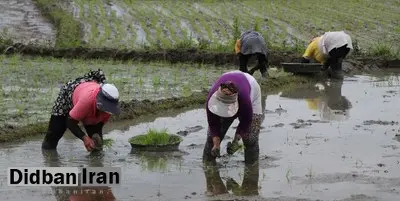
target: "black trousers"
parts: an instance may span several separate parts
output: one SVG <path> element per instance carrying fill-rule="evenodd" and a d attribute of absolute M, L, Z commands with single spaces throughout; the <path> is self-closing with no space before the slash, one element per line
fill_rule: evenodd
<path fill-rule="evenodd" d="M 50 118 L 48 129 L 45 137 L 42 144 L 42 149 L 56 149 L 59 141 L 62 137 L 67 129 L 67 122 L 68 116 L 56 116 L 52 115 Z M 103 138 L 102 133 L 103 123 L 98 123 L 100 124 L 92 125 L 84 125 L 85 130 L 89 137 L 93 137 L 91 136 L 96 133 L 100 135 L 101 138 Z"/>
<path fill-rule="evenodd" d="M 259 53 L 249 55 L 245 55 L 241 53 L 238 54 L 239 59 L 240 71 L 248 73 L 252 75 L 256 70 L 260 70 L 261 74 L 265 74 L 267 71 L 267 63 L 268 63 L 266 55 Z M 249 59 L 253 56 L 256 56 L 258 61 L 258 65 L 249 71 L 248 70 L 248 63 Z"/>
<path fill-rule="evenodd" d="M 341 47 L 332 49 L 329 53 L 330 56 L 326 63 L 326 66 L 329 66 L 332 70 L 333 71 L 341 71 L 342 69 L 342 63 L 348 54 L 350 50 L 351 49 L 347 48 L 347 45 Z"/>
<path fill-rule="evenodd" d="M 251 130 L 249 134 L 245 136 L 242 136 L 243 145 L 245 146 L 244 152 L 245 164 L 252 164 L 259 160 L 259 133 L 261 128 L 261 124 L 264 119 L 264 115 L 258 114 L 253 114 L 251 125 Z M 211 165 L 216 164 L 216 157 L 212 156 L 211 151 L 214 145 L 211 135 L 210 128 L 207 132 L 207 137 L 203 152 L 203 162 Z M 220 118 L 221 124 L 220 132 L 221 134 L 219 137 L 221 142 L 222 142 L 229 128 L 233 122 L 237 118 Z"/>

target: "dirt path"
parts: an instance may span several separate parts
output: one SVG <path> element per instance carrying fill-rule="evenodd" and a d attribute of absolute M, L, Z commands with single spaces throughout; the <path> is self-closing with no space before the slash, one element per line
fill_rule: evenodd
<path fill-rule="evenodd" d="M 2 0 L 0 3 L 0 31 L 6 31 L 8 35 L 12 37 L 15 42 L 26 44 L 30 43 L 39 44 L 54 46 L 55 42 L 56 31 L 53 26 L 49 21 L 42 17 L 39 11 L 31 0 Z"/>

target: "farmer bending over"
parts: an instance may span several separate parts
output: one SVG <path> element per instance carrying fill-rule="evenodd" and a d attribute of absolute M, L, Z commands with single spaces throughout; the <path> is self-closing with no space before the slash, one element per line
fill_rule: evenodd
<path fill-rule="evenodd" d="M 324 35 L 314 38 L 308 46 L 302 58 L 302 63 L 309 63 L 311 59 L 319 63 L 323 64 L 325 69 L 329 68 L 328 72 L 331 77 L 339 79 L 343 79 L 342 62 L 343 60 L 353 48 L 352 43 L 351 37 L 343 31 L 339 31 L 335 32 L 326 32 Z"/>
<path fill-rule="evenodd" d="M 240 122 L 236 130 L 235 136 L 231 144 L 230 142 L 227 150 L 228 154 L 233 154 L 238 149 L 238 142 L 241 138 L 245 147 L 245 161 L 248 165 L 258 161 L 259 153 L 259 146 L 258 142 L 259 138 L 260 127 L 264 117 L 262 109 L 261 94 L 261 90 L 259 85 L 253 76 L 235 69 L 235 71 L 224 73 L 213 85 L 208 95 L 206 107 L 207 112 L 208 128 L 207 139 L 203 154 L 203 160 L 206 162 L 215 162 L 215 158 L 219 156 L 220 144 L 233 121 L 238 118 Z"/>
<path fill-rule="evenodd" d="M 101 149 L 102 145 L 102 130 L 103 126 L 108 120 L 112 114 L 117 114 L 121 111 L 118 104 L 119 94 L 118 90 L 113 84 L 104 84 L 105 78 L 104 73 L 100 69 L 96 71 L 91 71 L 87 74 L 74 80 L 71 80 L 62 87 L 56 100 L 53 107 L 47 133 L 42 144 L 42 149 L 56 149 L 59 141 L 61 139 L 67 128 L 77 137 L 82 140 L 87 151 L 91 151 L 95 149 Z M 83 124 L 87 133 L 87 135 L 81 130 L 78 124 L 80 121 Z"/>
<path fill-rule="evenodd" d="M 235 52 L 238 56 L 240 64 L 240 71 L 248 73 L 251 75 L 253 75 L 255 71 L 259 69 L 263 78 L 268 76 L 267 68 L 268 68 L 268 54 L 265 43 L 264 39 L 261 34 L 255 31 L 247 31 L 242 34 L 240 39 L 237 40 L 235 46 Z M 248 71 L 247 65 L 249 60 L 252 56 L 256 56 L 258 61 L 258 65 L 249 71 Z"/>

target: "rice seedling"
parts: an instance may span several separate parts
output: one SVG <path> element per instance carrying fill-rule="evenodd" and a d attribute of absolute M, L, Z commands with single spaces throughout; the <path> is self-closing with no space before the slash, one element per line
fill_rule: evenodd
<path fill-rule="evenodd" d="M 285 178 L 286 177 L 288 183 L 290 183 L 291 179 L 290 179 L 292 172 L 291 168 L 288 168 L 286 172 Z"/>
<path fill-rule="evenodd" d="M 114 140 L 110 138 L 106 138 L 108 139 L 103 139 L 103 146 L 106 148 L 111 148 L 114 142 Z"/>
<path fill-rule="evenodd" d="M 158 130 L 154 129 L 149 129 L 145 134 L 136 136 L 129 139 L 130 144 L 147 145 L 166 145 L 179 143 L 183 140 L 180 136 L 174 135 L 169 134 L 167 129 Z"/>

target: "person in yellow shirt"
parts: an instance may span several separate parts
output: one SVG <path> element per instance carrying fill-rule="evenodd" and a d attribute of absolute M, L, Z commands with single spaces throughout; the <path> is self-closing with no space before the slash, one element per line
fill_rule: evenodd
<path fill-rule="evenodd" d="M 323 35 L 315 38 L 310 42 L 304 53 L 302 57 L 302 63 L 309 63 L 313 60 L 324 65 L 324 68 L 328 70 L 329 75 L 334 78 L 342 79 L 343 77 L 342 63 L 344 58 L 346 57 L 353 48 L 351 38 L 348 34 L 343 31 L 338 31 L 334 32 L 327 32 Z"/>
<path fill-rule="evenodd" d="M 268 54 L 265 42 L 263 37 L 259 32 L 249 30 L 243 33 L 240 38 L 236 41 L 235 46 L 235 52 L 238 56 L 240 65 L 240 71 L 253 75 L 256 70 L 260 70 L 262 77 L 268 77 Z M 248 71 L 247 67 L 248 61 L 252 56 L 256 56 L 258 61 L 257 66 Z"/>

